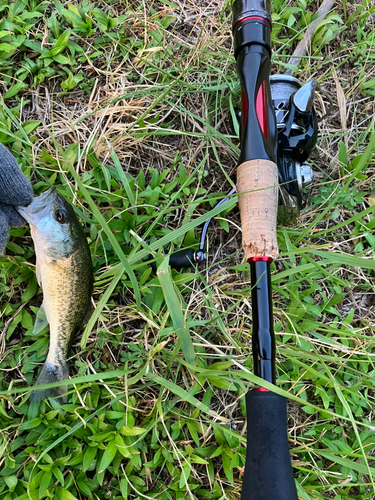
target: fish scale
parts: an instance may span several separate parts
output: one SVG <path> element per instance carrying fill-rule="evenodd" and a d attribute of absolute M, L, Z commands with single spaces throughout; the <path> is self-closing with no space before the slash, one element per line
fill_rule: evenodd
<path fill-rule="evenodd" d="M 45 267 L 42 277 L 42 285 L 43 291 L 45 312 L 50 325 L 50 347 L 47 360 L 52 363 L 62 363 L 67 360 L 68 350 L 72 335 L 80 325 L 87 307 L 86 301 L 87 299 L 85 291 L 90 286 L 88 281 L 85 285 L 84 281 L 87 275 L 82 275 L 78 281 L 76 277 L 83 264 L 79 252 L 77 252 L 67 259 L 66 266 L 61 266 L 56 260 Z"/>
<path fill-rule="evenodd" d="M 34 243 L 37 262 L 37 273 L 38 281 L 43 290 L 43 306 L 47 320 L 50 326 L 50 344 L 47 358 L 35 385 L 40 385 L 68 379 L 68 366 L 67 362 L 70 346 L 90 307 L 93 282 L 93 275 L 90 251 L 84 232 L 71 206 L 55 189 L 51 188 L 34 199 L 33 203 L 25 208 L 17 208 L 22 216 L 29 222 Z M 39 401 L 47 397 L 57 397 L 64 403 L 67 399 L 64 395 L 68 389 L 65 384 L 55 388 L 33 391 L 30 400 Z"/>

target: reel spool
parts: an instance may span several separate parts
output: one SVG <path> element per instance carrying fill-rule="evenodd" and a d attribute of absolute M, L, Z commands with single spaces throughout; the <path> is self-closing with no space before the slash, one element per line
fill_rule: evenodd
<path fill-rule="evenodd" d="M 315 91 L 320 89 L 317 81 L 313 80 L 303 85 L 295 78 L 287 75 L 272 75 L 270 79 L 271 95 L 276 117 L 278 136 L 278 149 L 277 160 L 280 188 L 278 217 L 283 223 L 287 223 L 298 217 L 303 201 L 303 190 L 311 186 L 313 178 L 313 172 L 310 166 L 305 163 L 316 144 L 318 132 L 318 121 L 313 104 Z"/>

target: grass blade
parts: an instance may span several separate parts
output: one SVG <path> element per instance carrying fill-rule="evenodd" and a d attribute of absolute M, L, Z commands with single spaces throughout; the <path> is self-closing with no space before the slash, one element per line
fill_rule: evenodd
<path fill-rule="evenodd" d="M 158 267 L 157 274 L 158 279 L 163 291 L 164 296 L 175 330 L 176 335 L 179 340 L 178 344 L 180 344 L 184 355 L 190 364 L 195 365 L 195 354 L 193 344 L 190 335 L 189 329 L 186 324 L 186 319 L 182 311 L 187 307 L 177 292 L 175 285 L 172 279 L 169 264 L 169 256 L 167 256 Z M 176 349 L 177 352 L 178 345 Z"/>

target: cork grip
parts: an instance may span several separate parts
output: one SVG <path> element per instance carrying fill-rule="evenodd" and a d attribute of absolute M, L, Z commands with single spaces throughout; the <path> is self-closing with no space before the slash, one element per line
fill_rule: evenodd
<path fill-rule="evenodd" d="M 278 254 L 278 250 L 276 232 L 276 227 L 278 204 L 278 172 L 276 164 L 271 161 L 265 160 L 252 160 L 242 163 L 237 170 L 237 190 L 239 194 L 239 202 L 241 218 L 243 246 L 246 260 L 255 257 L 269 257 L 273 259 L 277 258 Z"/>

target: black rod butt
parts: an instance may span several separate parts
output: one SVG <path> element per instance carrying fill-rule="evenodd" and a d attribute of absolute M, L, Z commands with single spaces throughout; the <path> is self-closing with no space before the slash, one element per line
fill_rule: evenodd
<path fill-rule="evenodd" d="M 289 451 L 287 432 L 287 422 L 286 399 L 271 392 L 251 391 L 246 394 L 247 424 L 247 447 L 246 460 L 242 491 L 241 500 L 298 500 Z"/>

